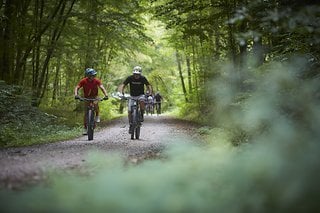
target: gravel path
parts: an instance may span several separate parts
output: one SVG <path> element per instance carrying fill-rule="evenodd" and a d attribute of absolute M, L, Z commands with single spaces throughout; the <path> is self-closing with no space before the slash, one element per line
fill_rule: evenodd
<path fill-rule="evenodd" d="M 177 138 L 184 138 L 187 140 L 194 134 L 196 126 L 189 123 L 171 118 L 167 116 L 162 115 L 160 116 L 146 116 L 141 131 L 141 135 L 139 140 L 131 140 L 128 131 L 127 118 L 118 119 L 109 123 L 106 127 L 95 133 L 93 141 L 88 141 L 86 136 L 82 136 L 73 140 L 64 141 L 55 143 L 25 147 L 0 149 L 0 188 L 18 188 L 27 184 L 34 184 L 46 179 L 46 171 L 54 169 L 58 170 L 69 169 L 76 169 L 80 168 L 86 164 L 86 156 L 91 151 L 99 151 L 107 154 L 116 151 L 122 153 L 125 159 L 133 163 L 138 163 L 147 159 L 159 157 L 160 153 L 166 146 L 166 144 L 185 140 L 177 140 Z"/>

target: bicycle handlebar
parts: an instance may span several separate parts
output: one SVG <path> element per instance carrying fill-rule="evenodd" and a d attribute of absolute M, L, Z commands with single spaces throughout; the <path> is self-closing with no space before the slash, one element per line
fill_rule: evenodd
<path fill-rule="evenodd" d="M 138 97 L 133 98 L 132 96 L 119 96 L 120 99 L 125 100 L 131 100 L 138 101 L 139 100 Z"/>
<path fill-rule="evenodd" d="M 102 101 L 106 99 L 102 98 L 89 98 L 79 97 L 78 100 L 83 101 L 88 101 L 86 102 L 95 101 Z"/>

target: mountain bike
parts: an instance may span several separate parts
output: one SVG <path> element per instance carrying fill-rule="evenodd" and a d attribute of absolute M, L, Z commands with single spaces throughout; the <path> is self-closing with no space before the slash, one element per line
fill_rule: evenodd
<path fill-rule="evenodd" d="M 79 97 L 79 100 L 82 101 L 87 102 L 89 103 L 86 110 L 85 114 L 86 118 L 86 126 L 87 130 L 88 140 L 93 140 L 94 130 L 96 126 L 96 120 L 95 122 L 96 113 L 96 109 L 95 104 L 96 102 L 105 100 L 107 99 L 101 98 L 87 98 Z"/>
<path fill-rule="evenodd" d="M 131 139 L 139 139 L 140 135 L 141 123 L 141 114 L 139 102 L 139 97 L 134 97 L 134 98 L 130 96 L 128 97 L 122 96 L 121 98 L 125 99 L 129 101 L 129 100 L 133 100 L 133 103 L 131 107 L 131 127 L 129 130 L 129 134 L 131 134 Z"/>
<path fill-rule="evenodd" d="M 154 111 L 153 100 L 151 100 L 147 99 L 146 102 L 147 100 L 146 105 L 146 114 L 149 115 L 147 114 L 153 115 Z"/>

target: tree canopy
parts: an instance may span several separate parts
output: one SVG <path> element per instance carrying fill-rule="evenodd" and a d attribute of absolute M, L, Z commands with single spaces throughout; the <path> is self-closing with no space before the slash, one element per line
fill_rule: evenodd
<path fill-rule="evenodd" d="M 230 63 L 229 83 L 242 92 L 248 91 L 251 74 L 261 70 L 264 66 L 273 61 L 288 62 L 296 56 L 302 56 L 307 61 L 300 77 L 304 79 L 313 79 L 319 77 L 320 11 L 319 4 L 315 1 L 260 0 L 256 1 L 242 0 L 192 0 L 188 1 L 158 0 L 129 1 L 125 0 L 61 0 L 57 1 L 35 0 L 7 0 L 2 2 L 0 9 L 1 22 L 0 53 L 0 79 L 9 84 L 18 85 L 32 92 L 33 106 L 68 103 L 72 100 L 73 88 L 77 82 L 81 78 L 86 67 L 93 67 L 99 71 L 99 77 L 108 84 L 108 89 L 113 92 L 136 64 L 142 65 L 144 74 L 148 76 L 155 89 L 162 92 L 169 102 L 169 106 L 183 104 L 185 109 L 192 108 L 200 115 L 212 110 L 214 103 L 208 83 L 226 74 L 219 66 L 226 61 Z"/>

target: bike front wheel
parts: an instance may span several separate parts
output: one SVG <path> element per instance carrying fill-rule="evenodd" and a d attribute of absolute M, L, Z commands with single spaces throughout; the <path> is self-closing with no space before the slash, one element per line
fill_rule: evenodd
<path fill-rule="evenodd" d="M 131 139 L 135 139 L 133 138 L 139 139 L 140 135 L 140 116 L 141 116 L 139 111 L 135 109 L 134 109 L 132 113 L 132 127 L 133 131 L 131 133 Z"/>
<path fill-rule="evenodd" d="M 93 120 L 95 119 L 94 116 L 94 112 L 91 110 L 89 110 L 88 113 L 87 120 L 88 140 L 93 140 L 94 130 L 95 121 Z"/>
<path fill-rule="evenodd" d="M 140 125 L 138 125 L 135 129 L 135 138 L 138 139 L 139 139 L 140 135 Z"/>

